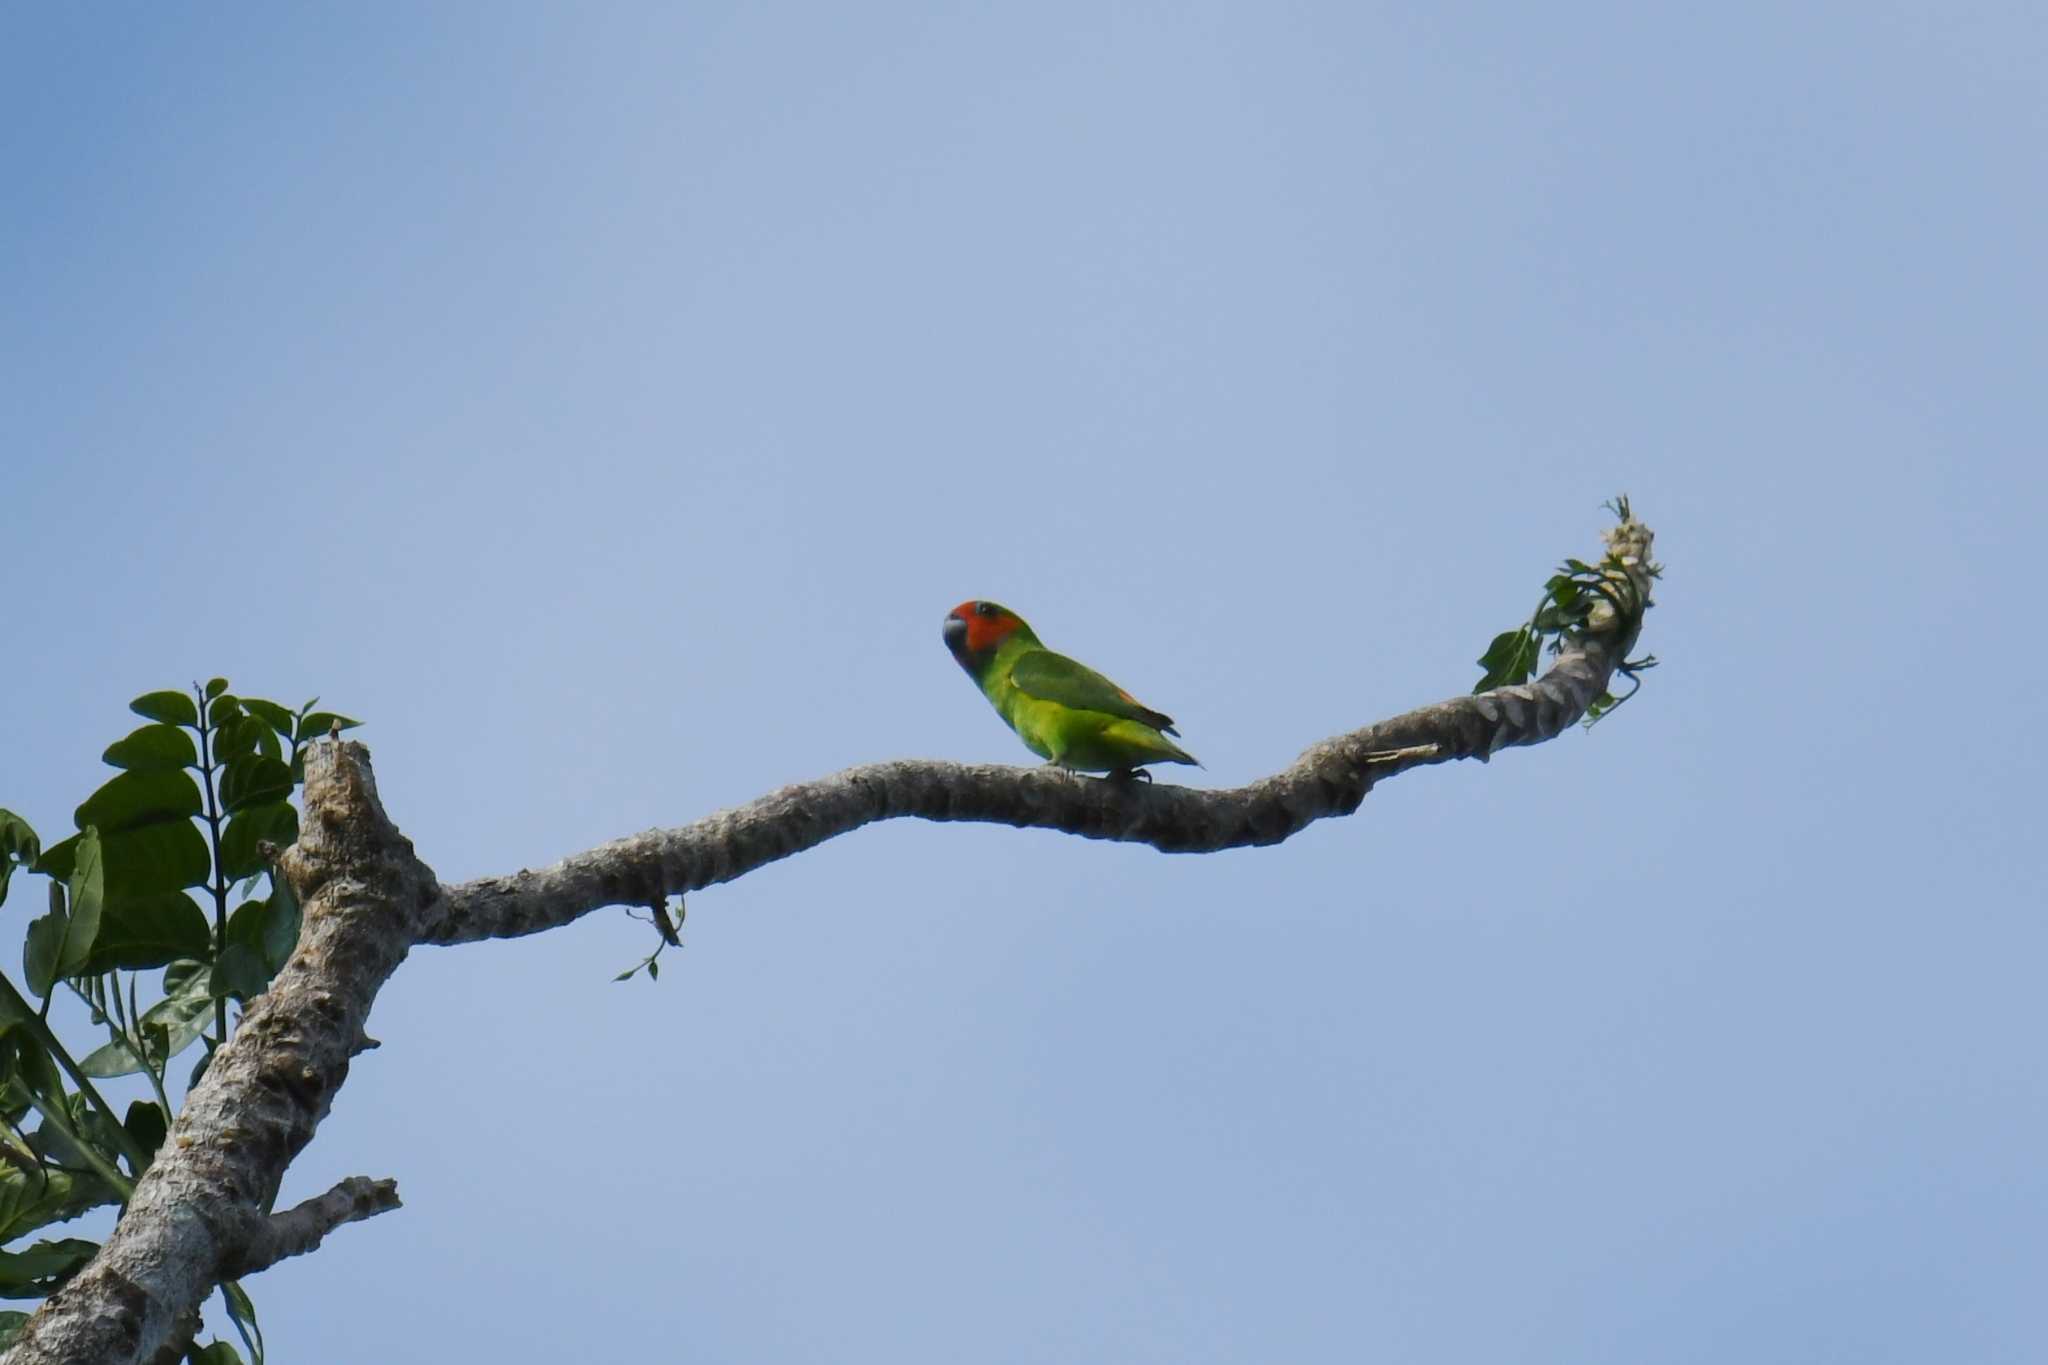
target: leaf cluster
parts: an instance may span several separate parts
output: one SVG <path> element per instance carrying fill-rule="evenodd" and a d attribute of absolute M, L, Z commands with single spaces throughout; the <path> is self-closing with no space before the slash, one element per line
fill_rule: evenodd
<path fill-rule="evenodd" d="M 1478 662 L 1483 675 L 1472 690 L 1475 694 L 1526 682 L 1537 672 L 1543 653 L 1560 654 L 1566 645 L 1618 627 L 1619 622 L 1636 622 L 1652 604 L 1631 568 L 1636 568 L 1649 579 L 1661 578 L 1662 566 L 1652 563 L 1635 566 L 1625 563 L 1610 534 L 1610 550 L 1597 565 L 1568 557 L 1546 582 L 1535 611 L 1526 623 L 1496 635 Z M 1639 689 L 1638 674 L 1657 665 L 1654 655 L 1620 663 L 1615 670 L 1636 685 L 1619 698 L 1607 690 L 1591 703 L 1582 722 L 1588 729 Z M 1603 505 L 1624 528 L 1634 520 L 1625 494 Z"/>
<path fill-rule="evenodd" d="M 38 1299 L 61 1287 L 99 1248 L 77 1237 L 20 1244 L 25 1235 L 101 1206 L 125 1203 L 168 1132 L 174 1111 L 169 1095 L 171 1062 L 197 1044 L 203 1049 L 185 1084 L 194 1083 L 230 1031 L 228 1007 L 261 993 L 295 949 L 301 909 L 271 860 L 296 838 L 306 748 L 316 739 L 360 723 L 307 702 L 295 711 L 265 699 L 232 695 L 223 677 L 186 691 L 151 691 L 130 704 L 147 723 L 107 747 L 102 758 L 118 772 L 74 810 L 76 833 L 46 848 L 24 818 L 0 808 L 0 903 L 7 900 L 17 873 L 46 878 L 46 908 L 25 926 L 20 984 L 0 970 L 0 1298 Z M 107 1040 L 76 1058 L 50 1026 L 50 1007 L 61 988 L 76 996 Z M 253 1303 L 237 1282 L 222 1285 L 226 1308 L 253 1360 L 264 1359 Z M 118 1115 L 100 1083 L 138 1077 L 148 1090 Z M 218 1365 L 241 1360 L 232 1344 L 191 1346 L 187 1359 Z M 28 1315 L 0 1311 L 0 1350 L 12 1342 Z"/>

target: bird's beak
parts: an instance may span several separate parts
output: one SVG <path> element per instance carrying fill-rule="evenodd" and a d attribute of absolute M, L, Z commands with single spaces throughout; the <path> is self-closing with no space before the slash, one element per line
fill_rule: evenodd
<path fill-rule="evenodd" d="M 957 660 L 964 665 L 967 661 L 967 645 L 968 623 L 956 614 L 948 614 L 942 628 L 942 636 L 949 650 Z"/>

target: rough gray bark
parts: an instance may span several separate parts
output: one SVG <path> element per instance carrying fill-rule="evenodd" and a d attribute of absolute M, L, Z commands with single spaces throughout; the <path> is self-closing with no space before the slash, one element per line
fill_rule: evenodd
<path fill-rule="evenodd" d="M 1352 813 L 1376 783 L 1407 769 L 1549 740 L 1573 724 L 1606 688 L 1620 655 L 1596 640 L 1564 653 L 1549 672 L 1531 683 L 1441 702 L 1317 744 L 1281 772 L 1241 788 L 1213 790 L 1074 778 L 1059 771 L 912 759 L 870 764 L 788 787 L 679 829 L 654 831 L 611 842 L 538 871 L 481 879 L 448 888 L 430 912 L 421 942 L 447 944 L 541 932 L 608 905 L 652 905 L 666 897 L 727 881 L 872 822 L 903 817 L 1047 828 L 1092 838 L 1143 843 L 1167 852 L 1193 853 L 1280 842 L 1317 819 Z"/>
<path fill-rule="evenodd" d="M 357 1176 L 344 1179 L 324 1194 L 305 1201 L 283 1213 L 273 1214 L 254 1230 L 238 1259 L 224 1268 L 224 1278 L 238 1278 L 264 1270 L 282 1260 L 316 1250 L 327 1234 L 342 1225 L 402 1207 L 393 1179 L 374 1180 Z"/>
<path fill-rule="evenodd" d="M 219 1282 L 309 1248 L 333 1225 L 396 1205 L 395 1189 L 365 1181 L 273 1218 L 268 1212 L 286 1167 L 310 1139 L 347 1074 L 351 1057 L 369 1045 L 363 1028 L 374 995 L 415 942 L 425 909 L 439 894 L 433 878 L 382 812 L 363 746 L 326 742 L 309 751 L 301 839 L 284 857 L 284 868 L 305 907 L 301 943 L 268 992 L 256 1000 L 198 1083 L 107 1243 L 83 1271 L 40 1305 L 7 1358 L 9 1362 L 124 1362 L 150 1359 Z"/>
<path fill-rule="evenodd" d="M 197 1085 L 112 1236 L 90 1264 L 35 1312 L 6 1363 L 147 1361 L 194 1330 L 193 1311 L 218 1283 L 313 1248 L 335 1226 L 398 1206 L 395 1185 L 355 1178 L 281 1215 L 268 1214 L 287 1165 L 311 1138 L 366 1039 L 363 1028 L 376 993 L 415 942 L 447 944 L 541 932 L 608 905 L 642 905 L 727 880 L 877 820 L 896 818 L 1009 823 L 1190 853 L 1280 842 L 1317 819 L 1352 813 L 1375 784 L 1408 769 L 1550 740 L 1571 726 L 1605 689 L 1640 628 L 1640 613 L 1594 615 L 1592 637 L 1572 645 L 1535 682 L 1437 703 L 1315 745 L 1282 772 L 1241 788 L 1217 791 L 1078 778 L 1046 770 L 914 760 L 872 764 L 790 787 L 682 828 L 615 841 L 547 868 L 442 889 L 382 811 L 365 747 L 336 740 L 309 749 L 300 840 L 280 860 L 306 911 L 299 948 Z M 1639 604 L 1649 603 L 1649 532 L 1633 520 L 1607 535 Z"/>

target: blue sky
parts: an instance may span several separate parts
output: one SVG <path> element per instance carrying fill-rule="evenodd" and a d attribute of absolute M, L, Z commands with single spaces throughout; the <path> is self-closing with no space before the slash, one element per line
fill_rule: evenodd
<path fill-rule="evenodd" d="M 875 827 L 697 897 L 659 984 L 610 982 L 648 946 L 620 911 L 533 940 L 416 953 L 380 999 L 363 1057 L 286 1197 L 352 1173 L 396 1176 L 408 1206 L 252 1283 L 277 1358 L 1132 1361 L 2029 1361 L 2048 1353 L 2048 1071 L 2041 1062 L 2040 634 L 2028 614 L 2043 507 L 2045 22 L 2036 6 L 459 6 L 361 11 L 14 7 L 1 22 L 0 570 L 13 628 L 0 667 L 0 802 L 61 835 L 136 693 L 206 677 L 363 716 L 388 806 L 444 881 L 518 869 L 866 759 L 1029 760 L 944 653 L 938 621 L 957 600 L 989 595 L 1178 719 L 1210 785 L 1248 781 L 1324 736 L 1469 687 L 1485 640 L 1524 613 L 1554 560 L 1596 548 L 1602 498 L 1630 492 L 1671 569 L 1644 641 L 1667 665 L 1594 734 L 1401 780 L 1279 848 L 1189 859 L 998 827 Z"/>

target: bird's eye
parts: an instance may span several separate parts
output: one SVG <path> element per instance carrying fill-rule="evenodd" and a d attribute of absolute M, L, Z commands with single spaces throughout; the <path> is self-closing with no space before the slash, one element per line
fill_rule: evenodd
<path fill-rule="evenodd" d="M 994 618 L 998 611 L 992 603 L 984 601 L 975 603 L 975 614 L 984 618 Z"/>

